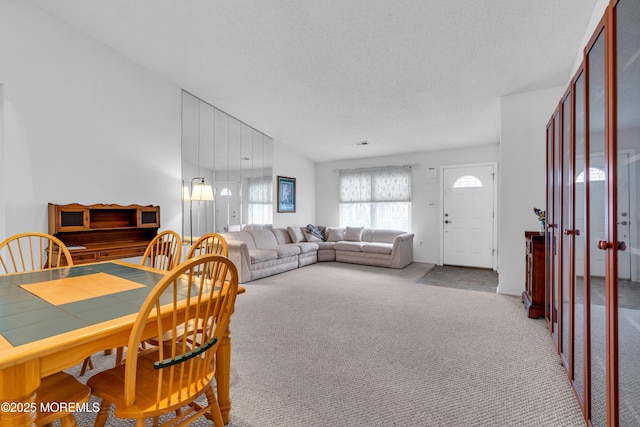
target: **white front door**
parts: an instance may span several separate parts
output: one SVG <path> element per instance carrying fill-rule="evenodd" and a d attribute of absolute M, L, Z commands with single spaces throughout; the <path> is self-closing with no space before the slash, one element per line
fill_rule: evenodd
<path fill-rule="evenodd" d="M 446 167 L 443 170 L 443 264 L 487 268 L 493 268 L 494 246 L 494 196 L 495 174 L 494 165 L 481 165 L 477 166 Z"/>

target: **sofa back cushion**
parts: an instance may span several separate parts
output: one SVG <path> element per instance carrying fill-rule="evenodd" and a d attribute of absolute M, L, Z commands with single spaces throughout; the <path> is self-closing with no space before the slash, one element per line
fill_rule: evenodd
<path fill-rule="evenodd" d="M 330 227 L 327 230 L 327 241 L 330 242 L 335 242 L 345 240 L 345 230 L 344 228 Z"/>
<path fill-rule="evenodd" d="M 231 240 L 241 241 L 246 243 L 248 249 L 256 249 L 255 241 L 251 235 L 246 231 L 241 231 L 237 232 L 225 232 L 220 234 L 228 241 Z"/>
<path fill-rule="evenodd" d="M 389 243 L 393 243 L 395 239 L 398 235 L 405 234 L 407 231 L 388 229 L 366 229 L 363 233 L 362 241 L 372 242 Z"/>
<path fill-rule="evenodd" d="M 278 245 L 283 245 L 292 243 L 292 241 L 289 234 L 287 229 L 283 228 L 274 228 L 270 230 L 274 235 L 276 239 Z"/>
<path fill-rule="evenodd" d="M 288 226 L 290 227 L 287 227 L 288 234 L 290 238 L 292 243 L 294 243 L 305 242 L 306 240 L 305 236 L 301 227 L 294 227 Z"/>
<path fill-rule="evenodd" d="M 254 238 L 255 244 L 258 249 L 272 249 L 277 247 L 278 243 L 274 234 L 271 230 L 249 230 L 248 233 Z"/>
<path fill-rule="evenodd" d="M 304 230 L 303 233 L 305 237 L 306 242 L 323 242 L 323 240 L 312 234 L 307 232 L 308 231 Z"/>
<path fill-rule="evenodd" d="M 344 240 L 358 242 L 362 240 L 362 232 L 363 234 L 364 227 L 351 227 L 347 226 L 345 232 Z"/>

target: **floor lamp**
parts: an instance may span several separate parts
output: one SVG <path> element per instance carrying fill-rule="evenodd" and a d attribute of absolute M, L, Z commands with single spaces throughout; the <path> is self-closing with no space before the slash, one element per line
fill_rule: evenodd
<path fill-rule="evenodd" d="M 214 201 L 212 186 L 205 184 L 205 177 L 196 177 L 191 179 L 191 183 L 190 185 L 191 189 L 190 200 L 190 243 L 193 244 L 193 214 L 192 209 L 194 200 L 199 201 Z M 193 183 L 199 181 L 195 185 Z"/>

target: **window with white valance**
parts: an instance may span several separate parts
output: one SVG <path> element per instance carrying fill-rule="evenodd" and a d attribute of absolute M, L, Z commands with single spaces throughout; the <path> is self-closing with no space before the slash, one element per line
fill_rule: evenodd
<path fill-rule="evenodd" d="M 371 228 L 384 228 L 397 229 L 409 231 L 410 227 L 411 197 L 411 170 L 409 166 L 401 166 L 397 167 L 385 167 L 366 169 L 340 170 L 340 226 L 363 226 Z"/>

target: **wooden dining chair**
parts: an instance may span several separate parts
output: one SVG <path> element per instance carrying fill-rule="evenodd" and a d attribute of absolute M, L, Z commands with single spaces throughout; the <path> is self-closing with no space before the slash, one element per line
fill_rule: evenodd
<path fill-rule="evenodd" d="M 188 253 L 186 258 L 189 259 L 208 254 L 216 254 L 228 257 L 228 246 L 226 241 L 223 236 L 217 233 L 208 233 L 208 234 L 201 236 L 192 246 Z M 158 338 L 160 337 L 155 337 L 144 342 L 154 346 L 159 346 L 159 341 L 166 339 L 166 337 Z M 207 279 L 214 279 L 217 272 L 215 271 L 203 271 L 203 273 Z M 218 280 L 224 279 L 223 277 Z"/>
<path fill-rule="evenodd" d="M 35 421 L 35 426 L 52 426 L 54 421 L 59 420 L 61 427 L 74 427 L 78 425 L 73 414 L 65 410 L 61 410 L 62 406 L 58 403 L 73 405 L 77 407 L 89 401 L 91 394 L 90 388 L 76 380 L 72 375 L 62 372 L 43 378 L 41 384 L 35 391 L 36 396 L 35 403 L 37 409 Z"/>
<path fill-rule="evenodd" d="M 73 265 L 71 254 L 62 241 L 52 235 L 36 232 L 29 232 L 15 235 L 4 240 L 0 245 L 0 274 L 7 274 L 36 271 L 56 267 Z"/>
<path fill-rule="evenodd" d="M 223 427 L 223 419 L 212 384 L 215 377 L 215 354 L 228 326 L 233 311 L 238 288 L 237 269 L 227 257 L 209 254 L 189 259 L 175 268 L 156 285 L 144 302 L 133 325 L 128 344 L 129 351 L 124 364 L 99 373 L 90 378 L 87 383 L 94 395 L 102 399 L 101 406 L 95 422 L 95 426 L 104 426 L 108 417 L 110 406 L 115 404 L 115 417 L 136 419 L 136 426 L 144 426 L 146 418 L 153 418 L 155 423 L 164 414 L 171 418 L 161 425 L 188 425 L 203 415 L 213 421 L 216 426 Z M 151 335 L 172 337 L 157 347 L 144 350 L 140 349 L 140 343 Z M 208 280 L 203 271 L 216 271 L 216 279 Z M 202 407 L 194 401 L 202 395 L 206 395 L 206 403 Z M 184 329 L 184 324 L 199 324 L 198 328 Z"/>
<path fill-rule="evenodd" d="M 219 254 L 228 257 L 228 246 L 224 237 L 217 233 L 209 233 L 200 237 L 191 247 L 187 255 L 187 259 L 206 254 Z"/>
<path fill-rule="evenodd" d="M 208 233 L 208 234 L 201 236 L 191 247 L 187 255 L 187 259 L 206 254 L 216 254 L 228 257 L 228 246 L 224 237 L 217 233 Z M 204 273 L 208 278 L 212 278 L 212 272 L 205 271 Z"/>
<path fill-rule="evenodd" d="M 171 270 L 180 263 L 182 246 L 180 236 L 175 232 L 171 230 L 166 230 L 157 234 L 147 247 L 142 257 L 141 265 L 161 270 L 167 271 Z"/>
<path fill-rule="evenodd" d="M 69 251 L 62 241 L 51 235 L 37 232 L 30 232 L 14 235 L 0 243 L 0 275 L 6 274 L 23 273 L 73 265 L 73 261 Z M 36 411 L 35 426 L 49 425 L 56 420 L 60 420 L 62 427 L 75 426 L 76 422 L 72 411 L 50 404 L 60 402 L 81 404 L 89 401 L 91 393 L 89 387 L 79 382 L 72 376 L 63 372 L 59 372 L 42 379 L 40 385 L 36 390 Z M 45 408 L 56 408 L 56 411 L 46 411 Z"/>
<path fill-rule="evenodd" d="M 171 230 L 167 230 L 157 234 L 148 245 L 142 257 L 140 265 L 154 268 L 160 270 L 167 271 L 171 270 L 180 263 L 182 246 L 180 236 L 175 232 Z M 124 348 L 120 347 L 116 349 L 116 355 L 115 362 L 116 366 L 121 364 L 124 356 Z M 81 369 L 80 375 L 84 375 L 89 364 L 84 363 Z"/>

